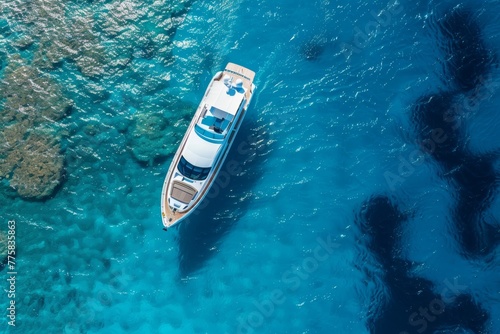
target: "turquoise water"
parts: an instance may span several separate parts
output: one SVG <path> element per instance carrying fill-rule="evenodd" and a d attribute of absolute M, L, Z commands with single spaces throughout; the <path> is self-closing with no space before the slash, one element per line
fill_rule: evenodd
<path fill-rule="evenodd" d="M 366 325 L 371 313 L 381 309 L 386 291 L 381 274 L 385 269 L 371 259 L 356 221 L 362 203 L 373 194 L 385 193 L 412 216 L 400 238 L 398 254 L 415 264 L 412 274 L 431 280 L 437 293 L 455 279 L 488 314 L 486 333 L 500 333 L 500 302 L 498 259 L 496 247 L 487 255 L 471 258 L 463 255 L 455 234 L 452 211 L 458 196 L 454 184 L 431 157 L 394 184 L 387 181 L 386 172 L 397 173 L 401 163 L 417 148 L 410 110 L 419 97 L 440 89 L 448 90 L 436 22 L 455 5 L 470 7 L 482 30 L 485 44 L 496 53 L 500 44 L 499 4 L 495 1 L 473 2 L 421 2 L 257 1 L 186 1 L 173 6 L 167 1 L 29 1 L 8 1 L 1 5 L 6 18 L 0 21 L 2 73 L 4 83 L 16 53 L 38 72 L 32 76 L 50 77 L 73 107 L 54 123 L 44 119 L 30 123 L 57 138 L 64 161 L 60 181 L 50 197 L 22 199 L 4 177 L 0 194 L 2 230 L 7 231 L 7 221 L 16 220 L 16 327 L 8 326 L 8 317 L 2 316 L 1 332 L 37 333 L 373 333 Z M 256 71 L 256 93 L 228 160 L 237 163 L 239 174 L 220 179 L 201 208 L 180 228 L 162 232 L 159 206 L 162 183 L 173 154 L 212 75 L 231 61 Z M 499 72 L 493 65 L 490 90 L 480 99 L 462 94 L 460 98 L 473 100 L 479 107 L 465 115 L 462 130 L 469 148 L 478 154 L 498 150 L 500 117 L 497 111 Z M 494 193 L 482 216 L 498 228 L 500 198 Z M 0 299 L 3 310 L 10 302 L 6 293 Z M 468 333 L 463 329 L 449 329 L 439 333 Z M 398 333 L 404 329 L 388 327 L 386 333 Z M 409 324 L 406 329 L 414 334 L 418 328 Z M 7 267 L 0 273 L 8 278 Z"/>

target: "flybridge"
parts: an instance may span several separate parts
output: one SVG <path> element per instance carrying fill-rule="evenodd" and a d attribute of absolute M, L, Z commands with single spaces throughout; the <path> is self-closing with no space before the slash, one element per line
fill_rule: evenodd
<path fill-rule="evenodd" d="M 245 90 L 243 87 L 243 83 L 241 79 L 236 80 L 236 84 L 232 86 L 232 81 L 230 77 L 226 75 L 223 82 L 219 81 L 214 82 L 212 87 L 207 97 L 207 104 L 211 106 L 216 109 L 226 112 L 229 114 L 234 115 L 238 112 L 243 101 L 245 96 Z"/>
<path fill-rule="evenodd" d="M 237 79 L 233 86 L 232 79 L 229 75 L 225 75 L 222 81 L 214 81 L 206 97 L 206 102 L 204 106 L 199 120 L 195 127 L 195 132 L 202 138 L 212 143 L 217 143 L 222 141 L 227 133 L 235 116 L 240 110 L 245 100 L 245 90 L 242 79 Z"/>

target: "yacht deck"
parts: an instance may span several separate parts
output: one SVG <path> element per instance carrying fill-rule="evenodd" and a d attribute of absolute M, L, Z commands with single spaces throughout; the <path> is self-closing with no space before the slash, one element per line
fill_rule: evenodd
<path fill-rule="evenodd" d="M 224 71 L 235 78 L 235 79 L 239 78 L 243 81 L 243 85 L 246 90 L 245 97 L 248 102 L 253 92 L 253 88 L 252 84 L 256 73 L 246 68 L 233 63 L 228 63 Z"/>
<path fill-rule="evenodd" d="M 198 132 L 203 129 L 203 135 L 213 143 L 220 142 L 221 139 L 225 138 L 227 123 L 215 124 L 202 124 L 210 121 L 202 122 L 206 105 L 200 104 L 179 147 L 174 157 L 164 182 L 164 186 L 162 192 L 162 208 L 163 226 L 170 227 L 174 225 L 186 215 L 190 213 L 192 209 L 182 212 L 174 211 L 169 207 L 167 189 L 185 146 L 189 135 L 193 129 Z M 245 95 L 246 105 L 244 105 L 241 112 L 244 115 L 249 102 L 253 93 L 253 81 L 255 76 L 254 72 L 236 64 L 232 63 L 228 63 L 222 74 L 214 81 L 223 81 L 224 73 L 231 76 L 234 80 L 241 79 L 245 90 Z M 185 187 L 181 182 L 173 181 L 173 187 L 171 196 L 180 200 L 189 202 L 196 194 L 191 187 Z M 210 186 L 203 188 L 196 201 L 200 201 L 204 198 L 210 187 Z M 213 170 L 219 171 L 224 162 L 227 149 L 223 159 L 220 158 Z M 210 185 L 217 176 L 217 172 L 211 175 L 207 181 Z M 234 139 L 235 131 L 228 138 L 230 144 Z M 237 126 L 241 123 L 243 116 L 240 115 Z M 191 208 L 195 208 L 199 203 L 195 203 Z M 222 122 L 227 122 L 230 120 L 225 120 Z"/>

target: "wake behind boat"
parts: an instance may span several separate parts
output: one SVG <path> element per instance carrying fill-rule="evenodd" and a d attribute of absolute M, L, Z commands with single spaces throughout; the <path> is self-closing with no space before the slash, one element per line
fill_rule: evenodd
<path fill-rule="evenodd" d="M 220 170 L 238 131 L 245 114 L 255 88 L 253 81 L 255 73 L 248 69 L 232 63 L 228 63 L 225 69 L 215 74 L 210 83 L 201 102 L 175 155 L 165 178 L 161 196 L 162 223 L 166 229 L 179 223 L 195 210 L 205 197 Z"/>

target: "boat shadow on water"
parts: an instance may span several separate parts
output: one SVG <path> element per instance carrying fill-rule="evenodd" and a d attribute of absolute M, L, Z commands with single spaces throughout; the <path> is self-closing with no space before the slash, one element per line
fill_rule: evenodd
<path fill-rule="evenodd" d="M 217 247 L 221 240 L 245 213 L 247 208 L 251 201 L 246 194 L 250 193 L 254 185 L 262 175 L 263 171 L 261 162 L 264 158 L 260 153 L 264 147 L 268 134 L 260 129 L 254 121 L 248 121 L 244 120 L 219 174 L 206 197 L 200 205 L 178 228 L 179 258 L 179 269 L 181 277 L 185 277 L 200 269 L 217 251 Z"/>

